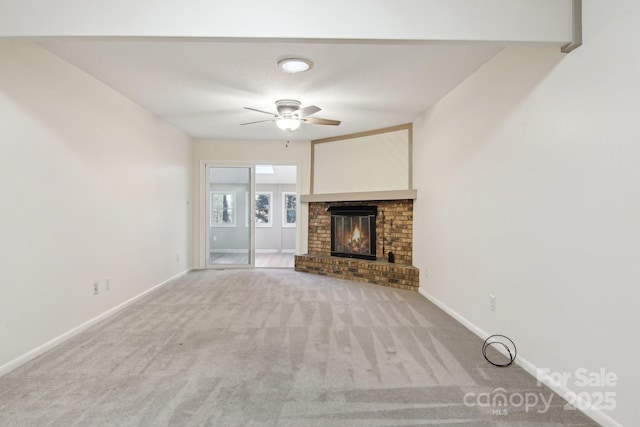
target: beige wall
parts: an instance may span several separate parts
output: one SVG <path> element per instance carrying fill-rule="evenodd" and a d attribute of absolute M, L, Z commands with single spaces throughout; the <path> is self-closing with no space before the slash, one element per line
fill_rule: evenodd
<path fill-rule="evenodd" d="M 190 264 L 190 207 L 186 205 L 191 195 L 191 139 L 104 85 L 34 44 L 6 42 L 0 44 L 0 262 L 2 274 L 0 286 L 0 374 L 8 371 L 69 332 L 187 269 Z M 92 294 L 94 282 L 99 282 L 99 295 Z M 105 290 L 105 278 L 110 278 L 110 291 Z"/>
<path fill-rule="evenodd" d="M 603 425 L 633 425 L 637 423 L 636 387 L 640 380 L 633 329 L 640 321 L 636 295 L 640 273 L 640 126 L 637 116 L 640 109 L 640 29 L 640 4 L 632 0 L 609 2 L 584 2 L 584 46 L 565 56 L 552 47 L 508 47 L 414 123 L 414 176 L 420 196 L 415 204 L 414 264 L 421 269 L 420 289 L 481 335 L 499 333 L 509 335 L 519 347 L 518 361 L 531 370 L 548 368 L 553 372 L 569 372 L 572 376 L 565 389 L 592 394 L 598 389 L 580 386 L 575 371 L 580 368 L 597 373 L 601 368 L 616 374 L 620 381 L 608 391 L 615 392 L 616 409 L 593 413 Z M 489 294 L 496 295 L 496 312 L 489 310 Z"/>

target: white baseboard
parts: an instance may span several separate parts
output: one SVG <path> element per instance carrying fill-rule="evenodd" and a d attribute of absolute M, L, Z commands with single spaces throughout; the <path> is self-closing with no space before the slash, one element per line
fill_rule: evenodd
<path fill-rule="evenodd" d="M 476 325 L 427 292 L 422 287 L 417 290 L 421 295 L 444 311 L 472 332 L 483 340 L 486 340 L 492 334 L 488 334 Z M 535 378 L 539 380 L 553 391 L 560 396 L 575 395 L 576 393 L 565 386 L 560 386 L 551 382 L 548 376 L 540 376 L 541 372 L 539 368 L 518 353 L 517 357 L 514 363 L 521 367 L 527 372 Z M 590 408 L 589 409 L 580 411 L 598 423 L 605 427 L 624 427 L 613 419 L 600 409 Z"/>
<path fill-rule="evenodd" d="M 187 269 L 141 293 L 95 317 L 89 320 L 28 352 L 5 364 L 0 367 L 0 377 L 8 373 L 22 365 L 39 356 L 58 345 L 68 340 L 101 321 L 115 314 L 137 300 L 158 289 L 171 281 L 187 274 L 192 269 Z"/>
<path fill-rule="evenodd" d="M 492 334 L 487 334 L 487 333 L 449 307 L 427 292 L 423 288 L 419 287 L 418 292 L 424 297 L 440 308 L 464 326 L 478 336 L 484 340 Z"/>
<path fill-rule="evenodd" d="M 256 249 L 255 252 L 257 254 L 269 253 L 272 254 L 276 253 L 276 254 L 280 251 L 277 249 Z"/>
<path fill-rule="evenodd" d="M 295 254 L 297 253 L 296 249 L 283 249 L 282 251 L 283 255 L 284 253 L 289 254 Z"/>

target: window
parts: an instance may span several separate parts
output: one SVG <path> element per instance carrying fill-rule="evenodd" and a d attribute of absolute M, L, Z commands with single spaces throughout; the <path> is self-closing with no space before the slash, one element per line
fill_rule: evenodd
<path fill-rule="evenodd" d="M 283 227 L 296 227 L 297 200 L 296 193 L 292 192 L 283 192 Z"/>
<path fill-rule="evenodd" d="M 255 210 L 255 220 L 256 226 L 268 227 L 272 227 L 272 192 L 256 192 L 255 199 L 256 203 Z"/>
<path fill-rule="evenodd" d="M 215 227 L 236 227 L 236 222 L 235 218 L 236 210 L 236 200 L 234 192 L 212 191 L 210 194 L 210 211 L 211 215 L 210 222 L 210 226 Z"/>

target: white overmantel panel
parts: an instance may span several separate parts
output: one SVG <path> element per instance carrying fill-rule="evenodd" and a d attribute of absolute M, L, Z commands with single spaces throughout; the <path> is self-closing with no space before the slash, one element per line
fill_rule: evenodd
<path fill-rule="evenodd" d="M 409 129 L 405 128 L 393 131 L 384 131 L 364 136 L 342 139 L 330 142 L 316 143 L 312 144 L 314 165 L 313 182 L 313 194 L 322 194 L 404 190 L 410 188 L 410 165 L 411 161 L 410 134 Z"/>
<path fill-rule="evenodd" d="M 572 0 L 338 0 L 324 0 L 320 2 L 305 2 L 250 0 L 218 1 L 188 0 L 76 0 L 54 1 L 30 0 L 0 0 L 0 37 L 99 36 L 246 38 L 289 39 L 450 40 L 464 40 L 566 43 L 572 41 Z"/>

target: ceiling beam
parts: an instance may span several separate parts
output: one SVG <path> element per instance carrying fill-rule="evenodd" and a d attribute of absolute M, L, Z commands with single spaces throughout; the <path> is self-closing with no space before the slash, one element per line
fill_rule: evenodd
<path fill-rule="evenodd" d="M 70 0 L 51 2 L 39 0 L 0 0 L 0 37 L 24 38 L 69 37 L 145 37 L 300 40 L 453 41 L 540 42 L 564 45 L 573 42 L 572 0 L 348 0 L 324 0 L 320 2 L 270 0 L 248 0 L 220 1 L 185 0 L 178 2 L 170 0 Z"/>
<path fill-rule="evenodd" d="M 572 9 L 572 30 L 573 34 L 572 41 L 566 45 L 562 46 L 561 51 L 564 53 L 568 53 L 572 51 L 578 47 L 582 45 L 582 0 L 573 0 Z"/>

